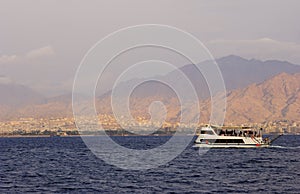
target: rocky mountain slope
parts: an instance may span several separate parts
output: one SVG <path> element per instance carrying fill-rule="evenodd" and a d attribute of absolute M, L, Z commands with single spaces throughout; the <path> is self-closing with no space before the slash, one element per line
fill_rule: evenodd
<path fill-rule="evenodd" d="M 288 63 L 275 61 L 262 62 L 253 69 L 261 68 L 263 71 L 256 73 L 262 75 L 256 75 L 254 71 L 249 66 L 254 65 L 253 60 L 247 60 L 234 56 L 229 56 L 231 57 L 219 59 L 224 61 L 220 67 L 229 72 L 230 68 L 235 73 L 223 74 L 227 88 L 226 76 L 228 76 L 227 80 L 231 79 L 231 90 L 227 89 L 227 103 L 226 122 L 240 123 L 259 122 L 280 119 L 286 119 L 300 121 L 300 73 L 297 73 L 300 66 L 296 66 Z M 0 85 L 0 90 L 1 94 L 0 101 L 0 120 L 14 119 L 22 117 L 71 117 L 72 113 L 71 94 L 46 99 L 29 88 L 22 86 L 6 86 Z M 168 111 L 167 120 L 175 122 L 180 114 L 180 104 L 174 92 L 168 87 L 161 85 L 157 87 L 151 83 L 147 83 L 134 90 L 130 100 L 130 105 L 131 113 L 136 116 L 143 116 L 150 118 L 149 111 L 149 107 L 153 101 L 162 101 Z M 112 114 L 109 95 L 105 95 L 95 99 L 98 113 L 103 114 Z M 201 112 L 200 116 L 202 122 L 207 122 L 210 114 L 210 103 L 209 99 L 199 99 L 200 108 Z M 192 73 L 188 66 L 184 66 L 186 73 Z M 191 111 L 189 116 L 198 116 Z M 241 73 L 238 74 L 236 68 L 240 68 Z M 275 64 L 273 69 L 270 69 L 271 64 Z M 237 67 L 239 62 L 241 67 Z M 244 77 L 240 77 L 243 73 Z M 248 76 L 245 75 L 249 72 Z"/>
<path fill-rule="evenodd" d="M 227 106 L 226 120 L 232 122 L 238 123 L 247 122 L 263 122 L 267 120 L 287 119 L 296 121 L 300 120 L 300 74 L 298 73 L 293 75 L 285 73 L 282 73 L 274 77 L 259 84 L 253 84 L 243 89 L 239 89 L 228 93 L 227 98 Z"/>

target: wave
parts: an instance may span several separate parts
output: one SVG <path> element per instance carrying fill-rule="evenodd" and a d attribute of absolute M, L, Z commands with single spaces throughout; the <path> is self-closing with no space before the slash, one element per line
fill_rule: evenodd
<path fill-rule="evenodd" d="M 300 146 L 292 147 L 282 146 L 272 145 L 268 148 L 272 148 L 285 149 L 300 149 Z"/>

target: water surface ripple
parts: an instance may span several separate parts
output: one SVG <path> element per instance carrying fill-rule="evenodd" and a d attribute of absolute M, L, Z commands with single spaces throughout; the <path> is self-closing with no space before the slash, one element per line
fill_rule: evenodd
<path fill-rule="evenodd" d="M 22 193 L 27 192 L 51 193 L 55 192 L 66 193 L 90 192 L 119 193 L 129 192 L 142 193 L 164 192 L 185 193 L 195 192 L 204 193 L 226 193 L 230 192 L 239 193 L 249 192 L 254 193 L 300 193 L 300 159 L 299 155 L 300 149 L 300 136 L 282 136 L 272 148 L 260 149 L 212 149 L 203 155 L 199 155 L 198 149 L 189 147 L 179 156 L 174 160 L 167 164 L 158 168 L 144 171 L 135 171 L 123 170 L 105 163 L 92 154 L 79 137 L 41 138 L 0 138 L 0 159 L 1 163 L 0 180 L 0 192 Z M 128 147 L 140 149 L 149 149 L 166 141 L 170 137 L 113 137 L 117 142 Z"/>

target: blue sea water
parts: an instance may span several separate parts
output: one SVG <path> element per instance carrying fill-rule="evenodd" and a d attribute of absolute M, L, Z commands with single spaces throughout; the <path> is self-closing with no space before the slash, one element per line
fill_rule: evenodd
<path fill-rule="evenodd" d="M 226 193 L 230 192 L 237 193 L 300 193 L 300 136 L 286 136 L 280 137 L 271 148 L 249 149 L 212 149 L 203 155 L 199 155 L 199 150 L 190 146 L 180 155 L 172 161 L 158 168 L 141 171 L 124 170 L 108 164 L 94 156 L 79 137 L 41 138 L 0 138 L 0 193 L 22 193 L 27 192 L 50 193 L 92 193 L 96 192 L 107 193 L 152 193 L 156 192 L 171 193 Z M 167 141 L 170 137 L 114 137 L 115 141 L 125 146 L 139 149 L 155 147 Z"/>

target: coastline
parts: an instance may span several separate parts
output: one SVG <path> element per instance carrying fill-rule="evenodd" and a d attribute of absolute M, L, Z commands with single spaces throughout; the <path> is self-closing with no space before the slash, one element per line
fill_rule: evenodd
<path fill-rule="evenodd" d="M 99 137 L 104 136 L 106 135 L 68 135 L 60 136 L 42 135 L 8 135 L 4 136 L 0 136 L 0 138 L 57 138 L 74 137 L 83 137 L 81 136 L 88 137 L 99 136 Z M 172 136 L 172 134 L 162 134 L 156 135 L 157 134 L 153 135 L 110 135 L 108 136 L 115 137 L 149 137 L 168 136 Z M 283 134 L 286 136 L 299 136 L 300 134 L 286 133 L 288 134 Z M 267 136 L 275 135 L 277 134 L 271 133 L 267 134 L 263 134 Z M 189 134 L 186 136 L 197 136 L 197 134 Z"/>

